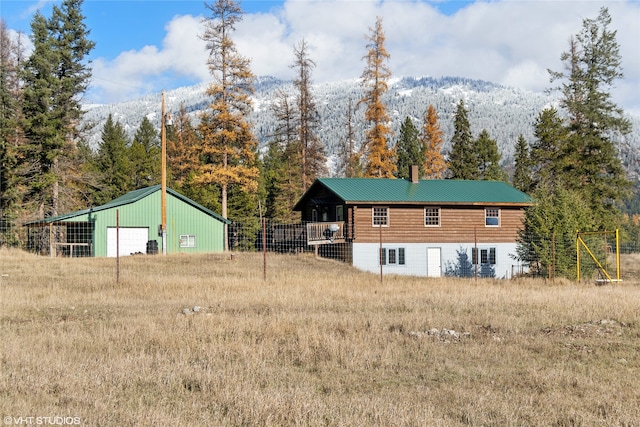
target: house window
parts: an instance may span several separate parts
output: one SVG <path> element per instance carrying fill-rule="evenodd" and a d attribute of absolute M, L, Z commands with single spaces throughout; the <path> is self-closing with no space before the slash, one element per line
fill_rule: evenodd
<path fill-rule="evenodd" d="M 342 205 L 338 205 L 337 207 L 336 205 L 336 221 L 343 221 L 344 219 L 343 211 L 343 207 Z"/>
<path fill-rule="evenodd" d="M 405 248 L 398 248 L 398 264 L 401 265 L 405 265 Z"/>
<path fill-rule="evenodd" d="M 195 248 L 196 246 L 196 236 L 194 235 L 180 235 L 179 240 L 179 247 L 182 248 Z"/>
<path fill-rule="evenodd" d="M 476 251 L 476 248 L 472 248 L 472 261 L 474 265 L 496 265 L 496 248 L 483 248 Z M 478 251 L 480 255 L 479 264 L 478 262 Z"/>
<path fill-rule="evenodd" d="M 405 259 L 406 261 L 405 252 L 405 248 L 380 248 L 379 258 L 379 262 L 383 265 L 405 265 Z"/>
<path fill-rule="evenodd" d="M 485 225 L 488 226 L 496 227 L 500 225 L 500 209 L 498 208 L 485 208 Z"/>
<path fill-rule="evenodd" d="M 430 208 L 425 208 L 425 226 L 440 226 L 440 208 L 432 208 L 428 207 Z"/>
<path fill-rule="evenodd" d="M 312 209 L 311 215 L 312 217 L 312 222 L 318 222 L 318 211 L 316 209 Z"/>
<path fill-rule="evenodd" d="M 397 250 L 395 249 L 389 249 L 388 252 L 388 263 L 391 264 L 396 264 L 397 262 Z"/>
<path fill-rule="evenodd" d="M 372 211 L 372 216 L 373 226 L 388 226 L 388 207 L 374 207 Z"/>

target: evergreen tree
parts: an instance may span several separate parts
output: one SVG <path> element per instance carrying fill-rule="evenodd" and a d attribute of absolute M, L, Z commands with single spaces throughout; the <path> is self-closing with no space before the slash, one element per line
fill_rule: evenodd
<path fill-rule="evenodd" d="M 407 116 L 401 127 L 399 137 L 396 146 L 397 170 L 396 177 L 401 178 L 408 179 L 411 166 L 417 165 L 419 169 L 419 176 L 424 175 L 423 155 L 424 149 L 420 143 L 418 130 L 415 126 L 410 118 Z"/>
<path fill-rule="evenodd" d="M 269 150 L 264 162 L 264 174 L 266 197 L 266 213 L 269 218 L 280 221 L 287 222 L 293 219 L 293 207 L 303 193 L 302 178 L 302 148 L 296 121 L 297 112 L 295 103 L 291 102 L 286 92 L 278 91 L 276 100 L 272 105 L 272 110 L 277 121 L 275 134 L 269 144 Z"/>
<path fill-rule="evenodd" d="M 520 134 L 517 141 L 515 149 L 515 169 L 512 183 L 514 187 L 523 192 L 528 193 L 532 190 L 532 165 L 530 156 L 528 143 L 522 134 Z"/>
<path fill-rule="evenodd" d="M 588 200 L 595 216 L 603 219 L 598 226 L 604 228 L 615 226 L 617 214 L 614 204 L 622 200 L 628 193 L 630 184 L 626 177 L 611 136 L 615 132 L 626 133 L 630 131 L 630 123 L 623 115 L 623 111 L 612 102 L 610 91 L 616 80 L 623 77 L 620 54 L 615 31 L 608 29 L 612 19 L 604 6 L 596 19 L 584 19 L 582 29 L 570 42 L 569 51 L 562 54 L 561 59 L 565 65 L 565 72 L 550 72 L 552 81 L 561 81 L 559 88 L 562 94 L 560 105 L 567 112 L 569 133 L 567 149 L 563 154 L 566 158 L 564 168 L 568 178 L 568 182 L 574 190 L 582 192 L 584 197 Z"/>
<path fill-rule="evenodd" d="M 517 254 L 518 259 L 528 265 L 532 274 L 547 277 L 560 277 L 575 278 L 575 236 L 577 230 L 592 230 L 594 225 L 594 219 L 587 202 L 579 192 L 558 187 L 552 192 L 545 188 L 540 188 L 534 191 L 532 195 L 534 202 L 532 206 L 528 208 L 525 216 L 523 229 L 519 232 Z"/>
<path fill-rule="evenodd" d="M 536 139 L 532 145 L 530 154 L 532 169 L 532 180 L 531 189 L 543 187 L 553 190 L 558 185 L 567 185 L 566 181 L 567 177 L 564 172 L 567 167 L 566 158 L 564 154 L 567 150 L 567 143 L 568 133 L 563 121 L 558 112 L 555 108 L 551 107 L 542 111 L 538 116 L 534 125 L 534 135 Z"/>
<path fill-rule="evenodd" d="M 424 162 L 423 166 L 424 170 L 424 176 L 428 179 L 442 179 L 447 167 L 442 151 L 443 139 L 443 132 L 440 128 L 437 113 L 433 105 L 429 105 L 428 109 L 425 115 L 422 131 L 421 140 L 424 151 Z"/>
<path fill-rule="evenodd" d="M 168 186 L 178 191 L 187 197 L 215 212 L 221 212 L 220 195 L 220 187 L 214 183 L 204 184 L 196 181 L 200 166 L 199 155 L 201 140 L 188 115 L 183 103 L 178 113 L 174 118 L 172 126 L 168 126 L 166 138 L 167 148 L 167 178 Z"/>
<path fill-rule="evenodd" d="M 94 205 L 95 200 L 99 198 L 98 194 L 101 190 L 101 184 L 102 174 L 98 171 L 97 162 L 97 153 L 94 152 L 87 141 L 81 139 L 78 141 L 76 155 L 74 159 L 77 170 L 77 174 L 75 184 L 78 187 L 74 190 L 82 196 L 78 200 L 78 205 L 72 210 L 79 210 L 84 209 L 88 206 Z"/>
<path fill-rule="evenodd" d="M 52 206 L 53 186 L 58 180 L 54 166 L 55 161 L 61 154 L 64 140 L 64 136 L 60 132 L 62 124 L 58 116 L 54 114 L 54 101 L 53 96 L 57 86 L 57 80 L 55 76 L 55 66 L 58 61 L 56 52 L 46 19 L 40 12 L 36 12 L 31 23 L 33 50 L 25 65 L 22 78 L 24 82 L 23 99 L 24 122 L 22 126 L 28 143 L 24 146 L 25 156 L 31 160 L 31 165 L 26 173 L 25 181 L 29 183 L 27 201 L 36 204 L 37 217 L 53 216 L 57 214 L 57 209 Z"/>
<path fill-rule="evenodd" d="M 460 100 L 458 104 L 454 118 L 454 133 L 451 142 L 451 152 L 448 160 L 450 177 L 454 179 L 474 180 L 479 178 L 479 172 L 478 167 L 479 161 L 478 154 L 474 145 L 464 101 Z"/>
<path fill-rule="evenodd" d="M 352 178 L 362 176 L 362 170 L 360 162 L 360 153 L 356 150 L 355 145 L 356 145 L 353 121 L 354 110 L 352 106 L 352 100 L 349 98 L 346 115 L 346 125 L 347 133 L 340 146 L 340 152 L 339 150 L 337 172 L 339 176 L 343 176 L 348 178 Z"/>
<path fill-rule="evenodd" d="M 566 124 L 554 109 L 544 110 L 537 119 L 535 132 L 536 140 L 531 151 L 531 159 L 534 166 L 534 205 L 526 211 L 525 226 L 521 233 L 518 248 L 519 257 L 530 265 L 531 270 L 538 270 L 549 276 L 560 275 L 571 277 L 575 274 L 575 230 L 612 229 L 618 227 L 623 218 L 613 204 L 623 198 L 629 185 L 609 135 L 615 132 L 626 133 L 629 129 L 629 123 L 622 115 L 622 111 L 611 100 L 609 91 L 616 79 L 622 78 L 621 61 L 614 31 L 607 30 L 611 20 L 606 8 L 602 8 L 597 19 L 584 19 L 582 31 L 576 36 L 571 38 L 569 50 L 561 55 L 567 73 L 550 71 L 552 81 L 562 81 L 557 89 L 563 94 L 559 104 L 566 111 L 568 119 Z"/>
<path fill-rule="evenodd" d="M 132 189 L 144 188 L 161 182 L 161 150 L 160 143 L 157 132 L 147 117 L 144 117 L 136 133 L 129 149 L 129 158 L 131 162 L 132 182 Z"/>
<path fill-rule="evenodd" d="M 315 62 L 309 58 L 308 46 L 304 38 L 294 49 L 295 61 L 292 67 L 297 70 L 297 76 L 293 82 L 297 90 L 298 135 L 301 151 L 301 181 L 303 193 L 316 178 L 327 173 L 326 164 L 326 158 L 322 144 L 317 132 L 319 117 L 311 89 L 312 84 L 311 75 L 312 70 L 315 66 Z"/>
<path fill-rule="evenodd" d="M 87 88 L 92 73 L 85 58 L 96 45 L 88 39 L 89 32 L 86 28 L 81 10 L 83 0 L 63 0 L 60 6 L 54 5 L 52 11 L 52 18 L 48 20 L 37 11 L 31 24 L 34 49 L 23 70 L 24 94 L 24 120 L 23 125 L 29 144 L 29 157 L 34 160 L 30 178 L 30 197 L 38 206 L 38 216 L 57 215 L 61 204 L 59 197 L 61 181 L 65 180 L 65 173 L 69 170 L 73 171 L 76 165 L 72 158 L 77 155 L 76 139 L 77 135 L 76 126 L 82 114 L 80 103 L 80 96 Z M 60 162 L 65 156 L 72 161 L 64 162 L 73 169 L 64 170 L 60 169 Z"/>
<path fill-rule="evenodd" d="M 235 25 L 242 19 L 242 11 L 238 2 L 231 0 L 218 0 L 211 4 L 205 4 L 212 15 L 205 20 L 205 32 L 203 36 L 209 51 L 208 66 L 214 81 L 208 88 L 206 92 L 213 100 L 207 111 L 202 114 L 199 129 L 202 141 L 199 153 L 200 166 L 195 181 L 204 184 L 218 184 L 221 190 L 221 211 L 223 218 L 228 216 L 228 198 L 230 186 L 238 186 L 234 193 L 244 192 L 253 193 L 257 190 L 259 173 L 256 161 L 257 140 L 251 129 L 247 117 L 251 110 L 251 99 L 254 76 L 250 69 L 250 61 L 239 54 L 233 41 L 230 36 L 235 29 Z"/>
<path fill-rule="evenodd" d="M 364 142 L 365 164 L 364 174 L 368 177 L 391 178 L 397 170 L 394 160 L 394 150 L 388 147 L 388 139 L 391 132 L 388 112 L 382 98 L 388 89 L 388 80 L 391 76 L 391 72 L 386 63 L 390 57 L 385 47 L 385 35 L 382 28 L 382 18 L 378 17 L 374 28 L 370 29 L 371 35 L 367 36 L 367 53 L 364 57 L 367 63 L 362 76 L 362 82 L 365 94 L 360 102 L 366 104 L 365 118 L 370 125 L 369 129 L 366 133 Z"/>
<path fill-rule="evenodd" d="M 452 277 L 457 277 L 466 278 L 475 276 L 475 269 L 469 256 L 466 249 L 462 248 L 456 250 L 457 256 L 456 262 L 448 262 L 445 269 L 445 276 Z"/>
<path fill-rule="evenodd" d="M 21 118 L 20 100 L 22 96 L 19 81 L 19 68 L 23 49 L 19 43 L 14 43 L 10 37 L 4 20 L 0 18 L 0 245 L 16 245 L 18 241 L 17 224 L 14 223 L 20 215 L 23 186 L 20 180 L 20 172 L 18 168 L 24 165 L 20 153 L 20 146 L 25 143 L 19 127 Z"/>
<path fill-rule="evenodd" d="M 491 138 L 487 130 L 483 129 L 476 140 L 475 144 L 478 156 L 478 168 L 479 178 L 484 180 L 501 181 L 507 181 L 508 178 L 506 172 L 501 168 L 500 163 L 501 156 L 498 150 L 497 141 Z"/>
<path fill-rule="evenodd" d="M 289 198 L 286 190 L 288 187 L 288 167 L 284 150 L 281 143 L 277 139 L 273 139 L 269 143 L 267 152 L 264 157 L 264 171 L 263 176 L 265 184 L 266 195 L 265 208 L 265 216 L 279 222 L 286 222 L 291 218 L 292 212 Z"/>
<path fill-rule="evenodd" d="M 102 130 L 101 139 L 96 158 L 96 166 L 97 170 L 100 174 L 100 187 L 101 191 L 95 195 L 94 203 L 100 205 L 108 202 L 132 190 L 132 169 L 128 151 L 128 141 L 126 133 L 122 125 L 118 122 L 114 122 L 110 114 Z"/>

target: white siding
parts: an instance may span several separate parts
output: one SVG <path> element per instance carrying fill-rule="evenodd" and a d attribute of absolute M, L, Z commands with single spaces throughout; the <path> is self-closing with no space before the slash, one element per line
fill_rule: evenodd
<path fill-rule="evenodd" d="M 472 261 L 472 249 L 476 245 L 472 243 L 458 243 L 454 244 L 448 243 L 385 243 L 381 247 L 388 249 L 405 248 L 405 265 L 383 265 L 383 274 L 396 274 L 420 276 L 427 276 L 429 272 L 427 268 L 428 264 L 427 255 L 429 251 L 433 254 L 436 248 L 440 248 L 441 260 L 441 272 L 444 277 L 448 266 L 455 265 L 458 261 L 458 250 L 466 251 L 469 261 Z M 487 244 L 478 244 L 478 250 L 489 248 L 496 248 L 496 262 L 493 266 L 496 278 L 508 278 L 512 276 L 513 267 L 519 264 L 510 256 L 516 253 L 516 243 L 489 243 Z M 380 273 L 379 257 L 380 243 L 353 243 L 353 264 L 356 268 L 374 273 Z"/>

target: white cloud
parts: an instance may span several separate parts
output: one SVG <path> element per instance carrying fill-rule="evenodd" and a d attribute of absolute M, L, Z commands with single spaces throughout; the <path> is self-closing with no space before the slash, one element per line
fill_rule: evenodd
<path fill-rule="evenodd" d="M 589 1 L 499 1 L 472 3 L 450 16 L 440 13 L 433 5 L 414 1 L 385 1 L 287 0 L 281 8 L 274 9 L 272 13 L 245 15 L 233 37 L 240 53 L 252 60 L 252 70 L 257 75 L 271 75 L 283 78 L 292 78 L 293 46 L 304 38 L 309 44 L 310 56 L 316 63 L 312 79 L 317 82 L 359 77 L 364 67 L 365 39 L 377 16 L 382 16 L 387 49 L 391 55 L 390 67 L 394 75 L 459 76 L 486 80 L 538 92 L 550 86 L 547 69 L 562 71 L 560 56 L 568 47 L 569 36 L 580 31 L 583 18 L 595 18 L 602 4 Z M 177 78 L 206 81 L 209 77 L 206 65 L 207 53 L 198 35 L 202 33 L 201 17 L 177 16 L 166 27 L 166 35 L 160 47 L 149 46 L 137 51 L 124 52 L 113 61 L 95 60 L 94 75 L 108 75 L 115 81 L 126 81 L 139 90 L 111 85 L 104 81 L 96 80 L 106 97 L 113 100 L 141 93 L 149 86 L 157 85 L 157 81 L 167 83 L 166 72 Z M 626 77 L 614 92 L 616 102 L 626 108 L 640 110 L 640 25 L 640 4 L 630 1 L 604 1 L 612 16 L 612 29 L 616 29 Z"/>
<path fill-rule="evenodd" d="M 178 74 L 203 80 L 208 77 L 208 69 L 206 63 L 207 56 L 205 43 L 199 37 L 203 31 L 201 25 L 201 17 L 188 16 L 176 16 L 166 27 L 167 35 L 163 41 L 163 62 L 168 69 Z"/>
<path fill-rule="evenodd" d="M 110 61 L 100 58 L 93 61 L 93 77 L 91 98 L 99 98 L 104 102 L 109 103 L 137 97 L 150 92 L 156 92 L 165 87 L 169 89 L 175 87 L 175 81 L 192 81 L 197 82 L 206 80 L 209 74 L 206 63 L 207 55 L 205 48 L 205 43 L 198 37 L 202 33 L 201 18 L 189 15 L 175 17 L 165 26 L 166 34 L 162 42 L 161 48 L 154 46 L 145 46 L 141 49 L 122 52 L 114 59 Z"/>
<path fill-rule="evenodd" d="M 547 83 L 549 80 L 549 75 L 546 69 L 541 67 L 539 64 L 532 60 L 525 60 L 509 67 L 506 71 L 500 83 L 507 86 L 526 88 L 535 91 L 542 91 L 547 87 Z"/>

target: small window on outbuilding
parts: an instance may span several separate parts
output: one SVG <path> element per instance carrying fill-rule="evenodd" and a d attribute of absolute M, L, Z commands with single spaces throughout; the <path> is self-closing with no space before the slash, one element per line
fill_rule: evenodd
<path fill-rule="evenodd" d="M 196 246 L 196 236 L 194 235 L 180 235 L 179 242 L 179 247 L 182 248 L 195 248 Z"/>

